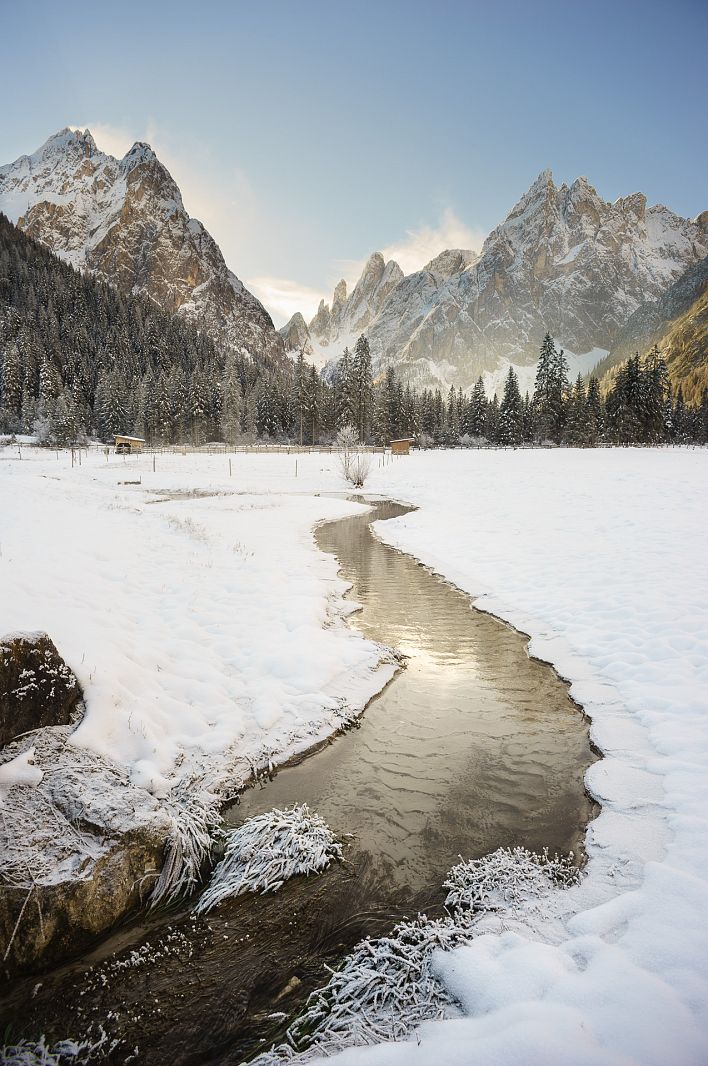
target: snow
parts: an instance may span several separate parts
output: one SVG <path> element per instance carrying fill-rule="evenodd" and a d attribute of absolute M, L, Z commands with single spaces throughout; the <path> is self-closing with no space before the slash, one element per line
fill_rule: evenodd
<path fill-rule="evenodd" d="M 17 785 L 22 785 L 34 788 L 40 783 L 43 777 L 43 772 L 34 765 L 35 747 L 30 748 L 0 766 L 0 807 L 2 806 L 11 787 Z"/>
<path fill-rule="evenodd" d="M 513 367 L 518 379 L 520 392 L 523 397 L 527 391 L 531 398 L 534 391 L 538 360 L 529 365 L 520 365 L 506 359 L 500 358 L 494 370 L 486 371 L 482 376 L 486 394 L 489 400 L 496 394 L 500 401 L 503 395 L 504 384 L 510 368 Z M 562 342 L 558 342 L 557 346 L 564 349 L 564 354 L 568 364 L 568 379 L 572 384 L 580 373 L 583 377 L 589 374 L 600 361 L 608 354 L 608 350 L 596 347 L 585 353 L 576 354 L 563 346 Z"/>
<path fill-rule="evenodd" d="M 345 489 L 334 457 L 325 457 L 332 471 L 322 477 L 322 456 L 307 456 L 291 456 L 232 455 L 232 477 L 226 455 L 158 455 L 153 473 L 151 455 L 106 457 L 101 449 L 92 450 L 72 469 L 69 455 L 26 448 L 20 462 L 14 449 L 0 450 L 0 495 L 3 501 L 0 540 L 0 632 L 45 629 L 77 676 L 86 696 L 86 714 L 71 741 L 128 767 L 132 783 L 163 797 L 176 780 L 206 772 L 238 787 L 251 770 L 302 749 L 329 734 L 365 705 L 396 670 L 381 648 L 355 634 L 344 622 L 346 585 L 338 576 L 335 558 L 318 553 L 311 530 L 317 522 L 358 512 L 361 505 L 314 495 L 315 488 Z M 180 499 L 164 496 L 164 491 L 185 493 Z"/>
<path fill-rule="evenodd" d="M 697 1066 L 708 1061 L 708 565 L 704 540 L 708 452 L 696 448 L 419 452 L 373 468 L 365 489 L 417 504 L 418 511 L 376 526 L 378 536 L 413 555 L 469 593 L 477 605 L 531 635 L 530 653 L 554 664 L 592 720 L 592 736 L 604 757 L 587 771 L 587 786 L 603 807 L 587 833 L 588 866 L 580 883 L 557 893 L 563 903 L 480 916 L 469 944 L 430 956 L 431 971 L 453 1016 L 422 1023 L 415 1033 L 385 1044 L 342 1050 L 332 1061 L 340 1064 L 567 1063 L 573 1066 Z M 122 760 L 135 781 L 159 792 L 208 764 L 223 774 L 239 760 L 258 765 L 302 747 L 337 727 L 342 700 L 359 707 L 393 670 L 390 663 L 377 670 L 382 650 L 346 628 L 335 559 L 318 553 L 310 530 L 317 521 L 357 512 L 359 505 L 316 494 L 343 489 L 335 455 L 298 455 L 276 454 L 236 455 L 230 479 L 227 455 L 157 455 L 119 458 L 93 452 L 72 470 L 67 455 L 9 448 L 0 452 L 0 630 L 46 629 L 85 688 L 88 712 L 73 741 Z"/>
<path fill-rule="evenodd" d="M 531 635 L 530 652 L 550 662 L 572 682 L 571 692 L 592 718 L 592 735 L 605 757 L 588 771 L 587 786 L 602 802 L 602 814 L 588 829 L 588 875 L 565 895 L 573 904 L 565 918 L 530 915 L 525 925 L 509 931 L 489 918 L 488 930 L 463 948 L 436 957 L 436 972 L 468 1017 L 422 1025 L 414 1040 L 372 1048 L 346 1050 L 332 1062 L 377 1064 L 488 1063 L 699 1064 L 708 1059 L 708 636 L 708 566 L 703 535 L 708 484 L 708 455 L 705 451 L 665 450 L 426 453 L 399 460 L 372 477 L 372 487 L 420 505 L 421 510 L 376 527 L 382 539 L 412 553 L 474 596 L 477 606 L 495 613 Z"/>

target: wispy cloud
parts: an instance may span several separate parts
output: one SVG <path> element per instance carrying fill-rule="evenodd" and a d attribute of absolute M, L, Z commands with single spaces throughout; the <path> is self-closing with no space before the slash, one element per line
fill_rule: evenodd
<path fill-rule="evenodd" d="M 269 311 L 277 328 L 286 323 L 296 311 L 300 311 L 307 322 L 314 315 L 321 299 L 330 299 L 326 294 L 288 279 L 264 276 L 249 278 L 246 283 L 248 288 L 259 298 Z"/>
<path fill-rule="evenodd" d="M 458 217 L 452 208 L 448 207 L 443 210 L 437 225 L 425 223 L 416 228 L 407 229 L 405 237 L 379 248 L 386 260 L 394 259 L 406 275 L 419 270 L 444 250 L 458 248 L 479 251 L 487 234 L 481 230 L 469 227 Z M 336 278 L 344 277 L 349 287 L 356 283 L 365 265 L 365 260 L 342 259 L 335 262 Z"/>
<path fill-rule="evenodd" d="M 486 235 L 479 230 L 472 229 L 459 219 L 452 208 L 448 207 L 443 212 L 436 226 L 425 224 L 416 229 L 407 230 L 404 238 L 386 246 L 380 250 L 386 259 L 394 259 L 406 275 L 422 268 L 426 263 L 445 250 L 453 248 L 469 249 L 479 251 Z"/>

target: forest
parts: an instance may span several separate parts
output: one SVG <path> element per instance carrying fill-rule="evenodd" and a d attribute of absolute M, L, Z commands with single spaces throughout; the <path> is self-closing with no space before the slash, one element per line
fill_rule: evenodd
<path fill-rule="evenodd" d="M 696 408 L 685 405 L 680 387 L 674 396 L 660 350 L 631 357 L 619 370 L 605 396 L 596 378 L 569 380 L 566 356 L 548 334 L 541 345 L 534 391 L 522 397 L 514 369 L 510 367 L 501 396 L 487 397 L 481 376 L 470 393 L 415 388 L 400 381 L 393 366 L 375 375 L 366 337 L 320 372 L 301 356 L 285 371 L 254 355 L 221 350 L 199 328 L 163 311 L 145 297 L 122 295 L 110 286 L 71 268 L 0 215 L 0 433 L 33 433 L 40 443 L 66 445 L 94 438 L 109 442 L 117 432 L 144 437 L 150 444 L 285 442 L 307 445 L 332 443 L 341 428 L 353 427 L 361 443 L 383 444 L 398 436 L 414 436 L 421 446 L 489 446 L 702 443 L 708 442 L 708 392 Z"/>

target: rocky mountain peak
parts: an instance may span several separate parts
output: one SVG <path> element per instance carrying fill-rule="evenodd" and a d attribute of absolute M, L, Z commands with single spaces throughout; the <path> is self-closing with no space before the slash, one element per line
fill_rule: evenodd
<path fill-rule="evenodd" d="M 135 142 L 123 158 L 121 162 L 125 169 L 132 169 L 132 167 L 143 163 L 158 162 L 157 157 L 154 151 L 150 145 L 144 142 Z"/>
<path fill-rule="evenodd" d="M 345 280 L 341 279 L 335 287 L 334 292 L 332 305 L 335 310 L 341 307 L 347 301 L 347 285 Z"/>
<path fill-rule="evenodd" d="M 100 153 L 92 136 L 88 129 L 82 131 L 66 127 L 47 139 L 41 147 L 35 152 L 31 158 L 45 158 L 56 155 L 77 154 L 85 157 Z"/>
<path fill-rule="evenodd" d="M 478 254 L 472 250 L 458 249 L 447 249 L 437 255 L 424 266 L 423 270 L 444 278 L 448 278 L 466 269 L 479 258 Z"/>
<path fill-rule="evenodd" d="M 149 145 L 137 141 L 120 161 L 98 149 L 89 131 L 63 129 L 49 139 L 38 151 L 0 168 L 0 209 L 22 229 L 78 269 L 86 269 L 125 293 L 144 293 L 166 310 L 184 316 L 218 342 L 257 359 L 284 361 L 283 343 L 264 307 L 229 270 L 215 241 L 199 222 L 186 213 L 177 184 Z"/>
<path fill-rule="evenodd" d="M 312 357 L 313 349 L 308 328 L 304 318 L 300 312 L 296 312 L 285 326 L 280 329 L 280 334 L 283 339 L 286 351 L 295 355 L 301 352 L 308 357 Z M 324 300 L 320 305 L 323 306 Z"/>

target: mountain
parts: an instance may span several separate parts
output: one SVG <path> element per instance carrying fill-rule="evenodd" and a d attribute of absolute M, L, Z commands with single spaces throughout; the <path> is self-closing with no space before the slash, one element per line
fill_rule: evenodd
<path fill-rule="evenodd" d="M 480 374 L 495 380 L 508 364 L 531 370 L 544 334 L 549 330 L 572 355 L 571 366 L 584 373 L 608 352 L 626 321 L 642 303 L 657 299 L 680 276 L 708 253 L 708 215 L 692 221 L 678 216 L 662 205 L 648 207 L 644 195 L 638 192 L 611 203 L 604 201 L 584 177 L 556 187 L 549 170 L 544 171 L 484 243 L 480 254 L 446 251 L 421 270 L 399 280 L 382 299 L 370 300 L 366 324 L 343 317 L 346 304 L 339 283 L 331 309 L 324 303 L 308 327 L 314 348 L 326 346 L 330 358 L 338 356 L 357 328 L 368 335 L 375 367 L 395 366 L 402 378 L 417 386 L 470 387 Z M 368 286 L 373 264 L 380 273 L 384 260 L 378 253 L 370 259 L 357 287 Z"/>
<path fill-rule="evenodd" d="M 681 386 L 686 401 L 693 406 L 700 403 L 704 390 L 708 388 L 708 256 L 687 270 L 658 300 L 644 303 L 631 315 L 623 329 L 619 333 L 608 355 L 597 368 L 603 390 L 607 390 L 613 379 L 615 369 L 636 352 L 644 356 L 656 343 L 666 358 L 670 379 L 675 390 Z"/>
<path fill-rule="evenodd" d="M 0 210 L 28 234 L 44 244 L 71 265 L 115 286 L 123 294 L 145 294 L 164 310 L 179 315 L 207 333 L 217 343 L 259 360 L 284 361 L 283 343 L 266 310 L 227 267 L 219 247 L 200 222 L 187 215 L 178 186 L 148 144 L 137 142 L 121 160 L 99 151 L 89 131 L 63 130 L 49 139 L 38 151 L 0 168 Z"/>
<path fill-rule="evenodd" d="M 316 314 L 303 333 L 304 319 L 297 312 L 280 332 L 288 352 L 295 353 L 304 347 L 305 351 L 321 363 L 332 357 L 337 358 L 346 346 L 353 347 L 357 339 L 374 320 L 388 297 L 404 277 L 402 270 L 394 260 L 385 261 L 380 252 L 374 252 L 367 261 L 360 278 L 350 295 L 345 280 L 340 280 L 334 290 L 331 306 L 322 299 Z"/>

